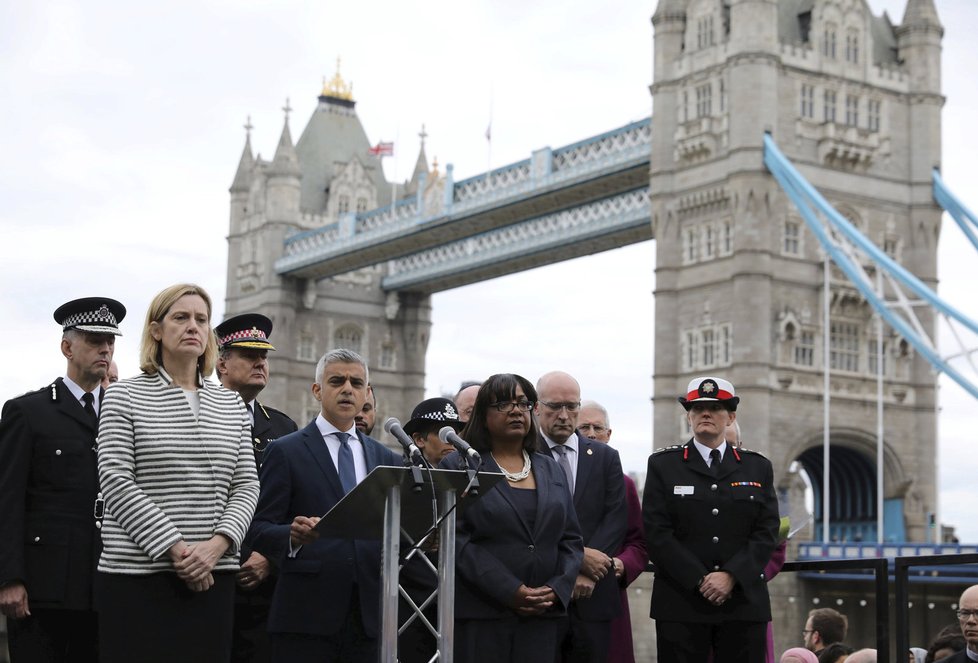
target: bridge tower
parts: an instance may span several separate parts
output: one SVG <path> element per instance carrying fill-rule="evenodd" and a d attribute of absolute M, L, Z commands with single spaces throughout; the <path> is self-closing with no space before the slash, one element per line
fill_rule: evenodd
<path fill-rule="evenodd" d="M 333 226 L 352 234 L 356 213 L 391 203 L 392 187 L 384 177 L 380 160 L 369 152 L 370 144 L 355 109 L 351 86 L 337 74 L 325 84 L 317 106 L 296 145 L 292 141 L 289 122 L 290 107 L 285 104 L 285 122 L 273 159 L 253 158 L 249 132 L 230 191 L 226 315 L 258 310 L 274 320 L 272 340 L 278 350 L 273 354 L 271 379 L 261 398 L 283 410 L 303 426 L 320 410 L 310 391 L 317 361 L 324 352 L 337 347 L 351 348 L 366 357 L 381 414 L 409 411 L 423 397 L 425 356 L 430 326 L 430 303 L 428 295 L 382 291 L 380 284 L 387 266 L 374 266 L 323 279 L 299 279 L 277 275 L 274 264 L 281 257 L 284 239 L 299 232 Z M 419 168 L 427 168 L 426 160 L 419 159 Z"/>
<path fill-rule="evenodd" d="M 932 0 L 909 0 L 902 23 L 894 26 L 887 15 L 873 16 L 865 0 L 660 0 L 652 20 L 655 29 L 651 169 L 652 224 L 657 243 L 656 281 L 655 446 L 659 448 L 689 435 L 675 399 L 693 376 L 713 373 L 731 377 L 744 404 L 739 414 L 745 444 L 772 458 L 783 500 L 802 500 L 801 465 L 813 480 L 817 523 L 821 520 L 823 368 L 823 257 L 817 242 L 762 163 L 764 131 L 769 133 L 809 180 L 871 239 L 932 287 L 936 286 L 936 256 L 941 212 L 931 200 L 929 171 L 940 162 L 941 109 L 940 56 L 943 32 Z M 875 541 L 876 330 L 872 309 L 833 267 L 829 311 L 832 477 L 832 538 Z M 885 476 L 886 538 L 923 542 L 929 535 L 928 516 L 936 511 L 936 375 L 899 337 L 884 331 Z M 806 532 L 820 539 L 821 529 Z"/>

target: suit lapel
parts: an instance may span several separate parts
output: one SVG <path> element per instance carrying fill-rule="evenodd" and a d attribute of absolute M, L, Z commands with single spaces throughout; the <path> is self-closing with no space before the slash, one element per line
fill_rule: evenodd
<path fill-rule="evenodd" d="M 314 419 L 302 432 L 304 444 L 325 477 L 327 482 L 333 493 L 337 498 L 341 498 L 344 494 L 337 470 L 333 462 L 328 448 Z"/>
<path fill-rule="evenodd" d="M 553 478 L 548 472 L 542 471 L 534 472 L 537 489 L 537 511 L 533 536 L 534 540 L 538 539 L 537 535 L 545 524 L 545 520 L 548 516 L 545 506 L 551 503 L 551 492 L 555 487 L 553 484 Z M 563 475 L 562 469 L 560 474 Z"/>
<path fill-rule="evenodd" d="M 509 507 L 513 510 L 527 535 L 532 538 L 533 534 L 524 519 L 520 511 L 515 505 L 512 500 L 510 491 L 518 489 L 510 488 L 508 479 L 503 478 L 497 485 L 497 492 Z M 489 465 L 485 471 L 499 472 L 503 472 L 490 454 L 487 461 L 484 458 L 484 465 Z M 540 485 L 539 473 L 534 473 L 537 484 L 538 490 Z M 486 495 L 478 499 L 486 499 Z"/>
<path fill-rule="evenodd" d="M 724 478 L 732 473 L 736 470 L 738 463 L 730 445 L 728 444 L 723 456 L 717 476 L 718 479 Z"/>
<path fill-rule="evenodd" d="M 579 507 L 578 500 L 584 491 L 580 487 L 586 485 L 593 467 L 593 452 L 589 453 L 594 442 L 578 433 L 578 449 L 577 468 L 575 482 L 574 498 L 575 508 Z"/>

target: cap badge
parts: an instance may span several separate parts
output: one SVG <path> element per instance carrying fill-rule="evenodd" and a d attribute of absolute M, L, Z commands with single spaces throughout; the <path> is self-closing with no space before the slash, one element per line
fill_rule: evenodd
<path fill-rule="evenodd" d="M 103 303 L 100 308 L 96 312 L 96 316 L 98 320 L 104 321 L 108 321 L 110 318 L 110 312 L 108 306 Z"/>
<path fill-rule="evenodd" d="M 457 412 L 450 402 L 445 407 L 445 417 L 448 419 L 458 419 L 458 415 Z"/>
<path fill-rule="evenodd" d="M 718 386 L 714 380 L 704 380 L 700 385 L 698 389 L 699 395 L 702 397 L 712 397 L 718 392 Z"/>
<path fill-rule="evenodd" d="M 262 332 L 261 332 L 256 328 L 258 327 L 253 327 L 250 332 L 252 338 L 261 338 L 262 336 Z"/>

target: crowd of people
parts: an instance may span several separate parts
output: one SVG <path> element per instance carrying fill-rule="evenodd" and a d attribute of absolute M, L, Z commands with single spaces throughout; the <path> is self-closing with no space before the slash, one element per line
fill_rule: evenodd
<path fill-rule="evenodd" d="M 139 375 L 119 381 L 112 353 L 127 309 L 114 299 L 95 297 L 71 301 L 55 310 L 67 372 L 46 387 L 6 402 L 0 422 L 0 610 L 7 618 L 11 662 L 162 661 L 377 661 L 381 635 L 381 543 L 326 534 L 319 521 L 376 468 L 411 463 L 372 437 L 378 406 L 367 363 L 357 352 L 339 348 L 325 353 L 316 365 L 311 391 L 321 411 L 303 427 L 257 398 L 268 382 L 273 321 L 258 313 L 239 314 L 214 327 L 211 298 L 199 285 L 177 284 L 161 291 L 149 306 L 140 336 Z M 468 502 L 458 517 L 455 540 L 454 652 L 456 661 L 635 662 L 626 588 L 652 563 L 656 569 L 649 614 L 655 619 L 659 662 L 773 663 L 775 656 L 767 584 L 784 563 L 785 539 L 770 461 L 740 444 L 735 387 L 720 376 L 695 377 L 679 399 L 692 434 L 687 442 L 657 450 L 649 458 L 642 502 L 634 482 L 624 475 L 605 407 L 583 399 L 580 382 L 564 371 L 549 371 L 534 383 L 515 373 L 500 373 L 461 388 L 454 398 L 431 398 L 417 404 L 404 428 L 428 468 L 461 469 L 466 465 L 451 436 L 460 437 L 481 455 L 481 470 L 503 478 Z M 801 644 L 778 657 L 782 663 L 875 660 L 875 652 L 847 649 L 845 617 L 830 608 L 810 613 Z M 978 653 L 978 587 L 961 596 L 958 631 L 942 633 L 925 660 L 976 660 Z M 436 604 L 425 600 L 438 581 L 423 567 L 438 568 L 437 541 L 401 568 L 406 592 L 433 624 Z M 398 637 L 399 661 L 430 661 L 439 644 L 422 620 L 416 619 Z"/>

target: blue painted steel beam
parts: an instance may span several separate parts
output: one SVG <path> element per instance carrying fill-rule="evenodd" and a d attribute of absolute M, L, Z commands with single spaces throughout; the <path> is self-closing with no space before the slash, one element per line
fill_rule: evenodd
<path fill-rule="evenodd" d="M 941 314 L 955 320 L 978 335 L 978 324 L 942 300 L 925 284 L 878 248 L 832 207 L 816 189 L 803 177 L 779 149 L 770 134 L 764 134 L 764 163 L 795 205 L 810 228 L 832 259 L 885 321 L 900 334 L 937 370 L 946 374 L 978 400 L 978 387 L 962 374 L 941 358 L 928 339 L 923 338 L 902 318 L 894 313 L 868 283 L 864 272 L 843 253 L 828 236 L 826 229 L 818 219 L 816 209 L 823 214 L 833 227 L 872 259 L 876 265 L 905 286 Z"/>

